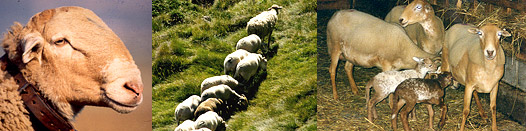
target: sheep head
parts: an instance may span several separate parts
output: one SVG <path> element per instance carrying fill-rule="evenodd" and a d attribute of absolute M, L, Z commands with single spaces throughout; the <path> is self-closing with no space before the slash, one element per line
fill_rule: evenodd
<path fill-rule="evenodd" d="M 61 114 L 70 120 L 86 105 L 109 107 L 121 113 L 127 113 L 133 111 L 142 101 L 142 94 L 143 86 L 139 70 L 132 57 L 121 40 L 99 17 L 90 10 L 79 7 L 58 7 L 60 8 L 46 10 L 33 16 L 25 27 L 16 22 L 9 32 L 5 34 L 2 44 L 11 62 L 18 66 L 23 75 L 29 83 L 36 86 L 40 92 L 56 106 Z"/>
<path fill-rule="evenodd" d="M 429 18 L 433 18 L 435 15 L 434 16 L 434 11 L 431 5 L 428 3 L 424 1 L 420 0 L 416 0 L 407 5 L 406 7 L 400 16 L 399 21 L 402 26 L 405 27 L 408 25 L 423 21 Z"/>
<path fill-rule="evenodd" d="M 478 28 L 474 28 L 468 29 L 468 32 L 478 35 L 480 39 L 480 45 L 483 49 L 483 51 L 484 55 L 487 60 L 492 60 L 496 57 L 496 53 L 501 53 L 496 51 L 501 51 L 503 50 L 499 50 L 500 46 L 499 41 L 502 36 L 506 37 L 511 36 L 511 34 L 505 30 L 503 30 L 492 24 L 488 24 Z"/>
<path fill-rule="evenodd" d="M 440 66 L 441 60 L 439 59 L 434 60 L 430 58 L 423 58 L 413 57 L 413 60 L 417 62 L 417 65 L 415 69 L 416 70 L 419 72 L 423 73 L 432 72 L 436 72 L 439 66 Z"/>
<path fill-rule="evenodd" d="M 284 7 L 274 4 L 269 8 L 268 9 L 269 11 L 273 9 L 276 10 L 276 15 L 279 14 L 279 10 L 283 8 Z"/>

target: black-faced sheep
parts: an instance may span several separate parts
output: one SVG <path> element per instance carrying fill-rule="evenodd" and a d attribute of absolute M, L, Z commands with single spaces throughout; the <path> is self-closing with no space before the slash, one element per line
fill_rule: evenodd
<path fill-rule="evenodd" d="M 197 117 L 198 117 L 203 114 L 209 111 L 212 111 L 217 113 L 221 116 L 228 114 L 227 111 L 225 103 L 220 99 L 214 98 L 208 98 L 208 99 L 200 103 L 196 110 L 195 111 L 194 116 Z"/>
<path fill-rule="evenodd" d="M 487 24 L 478 28 L 472 25 L 468 25 L 456 24 L 449 29 L 446 33 L 442 56 L 443 60 L 442 72 L 451 72 L 453 76 L 457 81 L 465 86 L 464 98 L 463 117 L 460 130 L 464 130 L 467 117 L 470 111 L 470 106 L 472 94 L 479 108 L 482 118 L 487 118 L 483 110 L 478 97 L 478 93 L 490 93 L 490 108 L 492 112 L 492 130 L 497 130 L 496 119 L 496 100 L 499 80 L 503 77 L 505 58 L 503 49 L 500 45 L 499 40 L 502 37 L 510 36 L 510 33 L 492 24 Z"/>
<path fill-rule="evenodd" d="M 268 40 L 267 44 L 265 48 L 270 50 L 270 38 L 276 23 L 278 19 L 279 10 L 283 8 L 282 7 L 274 4 L 266 11 L 262 12 L 256 16 L 250 19 L 247 23 L 247 27 L 246 27 L 248 35 L 249 34 L 255 34 L 259 36 L 263 41 L 267 35 L 268 36 Z"/>
<path fill-rule="evenodd" d="M 424 1 L 420 0 L 416 0 L 405 6 L 396 6 L 389 12 L 385 18 L 387 22 L 399 23 L 403 26 L 406 31 L 408 35 L 418 46 L 420 48 L 429 53 L 438 55 L 442 48 L 442 44 L 444 40 L 445 31 L 442 20 L 433 13 L 435 13 L 433 9 L 430 4 Z"/>
<path fill-rule="evenodd" d="M 353 78 L 352 73 L 354 65 L 359 65 L 365 67 L 378 67 L 385 71 L 405 69 L 411 69 L 415 67 L 417 63 L 411 57 L 428 58 L 435 56 L 426 52 L 417 47 L 413 42 L 406 34 L 402 27 L 396 24 L 386 22 L 371 15 L 355 10 L 341 10 L 335 13 L 328 22 L 327 29 L 327 44 L 329 53 L 331 60 L 331 64 L 329 68 L 334 99 L 338 99 L 335 80 L 337 64 L 340 59 L 346 60 L 345 68 L 353 94 L 358 94 L 358 89 Z"/>
<path fill-rule="evenodd" d="M 248 56 L 249 52 L 243 49 L 240 49 L 226 56 L 225 60 L 224 61 L 224 72 L 226 75 L 230 75 L 234 74 L 238 63 L 247 56 Z"/>
<path fill-rule="evenodd" d="M 81 7 L 60 7 L 43 11 L 35 15 L 28 21 L 26 27 L 16 23 L 12 26 L 10 31 L 6 32 L 2 41 L 2 46 L 6 52 L 5 56 L 11 64 L 21 72 L 24 78 L 42 94 L 58 113 L 68 124 L 87 105 L 110 107 L 120 113 L 128 113 L 136 109 L 143 100 L 143 86 L 139 70 L 132 57 L 119 37 L 92 11 Z M 29 120 L 30 114 L 24 107 L 14 79 L 6 70 L 2 70 L 0 93 L 0 130 L 29 130 L 47 128 L 51 130 L 59 130 L 48 127 L 31 127 L 38 125 L 42 125 Z"/>
<path fill-rule="evenodd" d="M 185 120 L 185 121 L 176 127 L 174 131 L 192 131 L 196 129 L 196 123 L 194 121 L 190 120 Z"/>
<path fill-rule="evenodd" d="M 394 93 L 398 85 L 403 81 L 410 78 L 423 78 L 429 72 L 436 72 L 439 62 L 438 60 L 434 61 L 428 58 L 422 59 L 414 57 L 414 60 L 418 63 L 416 68 L 407 70 L 399 71 L 388 71 L 377 74 L 374 78 L 369 81 L 366 86 L 366 101 L 367 105 L 368 119 L 372 121 L 377 118 L 375 106 L 376 104 L 386 98 L 389 94 Z M 374 87 L 375 92 L 376 92 L 374 96 L 369 100 L 369 95 L 371 87 Z M 390 98 L 390 103 L 392 100 Z"/>
<path fill-rule="evenodd" d="M 441 128 L 445 125 L 445 121 L 447 109 L 447 106 L 444 102 L 444 89 L 452 83 L 453 78 L 449 72 L 447 72 L 438 75 L 438 78 L 432 79 L 412 78 L 404 81 L 398 85 L 394 94 L 392 113 L 392 124 L 393 130 L 396 130 L 396 117 L 401 108 L 404 107 L 400 113 L 404 128 L 406 131 L 410 129 L 407 118 L 408 114 L 414 107 L 418 103 L 426 103 L 429 115 L 429 128 L 433 130 L 433 120 L 434 112 L 431 105 L 436 105 L 440 106 L 442 111 L 441 115 L 441 119 L 438 127 Z"/>
<path fill-rule="evenodd" d="M 254 53 L 258 53 L 256 52 L 260 49 L 264 50 L 266 49 L 263 49 L 267 47 L 263 46 L 262 41 L 259 36 L 256 35 L 256 34 L 252 34 L 250 35 L 245 37 L 239 40 L 236 45 L 236 50 L 243 49 L 249 52 Z"/>
<path fill-rule="evenodd" d="M 242 83 L 246 83 L 250 82 L 253 77 L 257 72 L 262 71 L 266 71 L 266 68 L 267 60 L 260 54 L 251 53 L 238 63 L 234 76 L 234 78 Z"/>
<path fill-rule="evenodd" d="M 194 113 L 196 109 L 201 101 L 201 97 L 200 97 L 196 95 L 193 95 L 191 96 L 182 102 L 178 104 L 175 110 L 174 114 L 176 122 L 176 124 L 179 124 L 179 121 L 182 121 L 192 119 L 194 118 Z"/>
<path fill-rule="evenodd" d="M 225 127 L 225 123 L 221 117 L 215 112 L 211 111 L 209 111 L 201 115 L 196 119 L 195 124 L 196 122 L 196 127 L 197 129 L 202 128 L 207 128 L 213 131 L 214 131 L 217 129 L 223 128 Z"/>
<path fill-rule="evenodd" d="M 239 82 L 230 76 L 228 75 L 222 75 L 220 76 L 215 76 L 207 78 L 201 83 L 201 93 L 205 90 L 211 87 L 216 86 L 222 84 L 227 85 L 231 88 L 237 91 L 241 91 L 240 86 L 242 86 L 238 83 Z"/>

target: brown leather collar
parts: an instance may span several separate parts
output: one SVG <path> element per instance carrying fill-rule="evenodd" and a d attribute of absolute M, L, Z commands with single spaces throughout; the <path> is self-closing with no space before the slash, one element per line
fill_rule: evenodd
<path fill-rule="evenodd" d="M 16 65 L 10 62 L 6 54 L 0 58 L 2 71 L 8 71 L 14 78 L 19 87 L 18 91 L 19 91 L 25 106 L 48 130 L 57 131 L 76 131 L 73 127 L 65 118 L 60 115 L 54 107 L 52 103 L 47 99 L 32 85 L 27 82 L 20 72 Z"/>

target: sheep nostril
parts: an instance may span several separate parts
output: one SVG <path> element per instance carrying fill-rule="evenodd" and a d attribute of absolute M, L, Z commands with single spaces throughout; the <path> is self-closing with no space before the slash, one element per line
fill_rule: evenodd
<path fill-rule="evenodd" d="M 493 56 L 493 52 L 495 51 L 490 51 L 488 50 L 487 52 L 488 56 Z"/>
<path fill-rule="evenodd" d="M 127 82 L 124 84 L 124 88 L 125 88 L 133 92 L 138 96 L 142 93 L 143 89 L 142 84 L 141 84 L 134 82 Z"/>
<path fill-rule="evenodd" d="M 400 24 L 404 24 L 402 23 L 404 19 L 402 18 L 400 18 L 399 21 Z"/>

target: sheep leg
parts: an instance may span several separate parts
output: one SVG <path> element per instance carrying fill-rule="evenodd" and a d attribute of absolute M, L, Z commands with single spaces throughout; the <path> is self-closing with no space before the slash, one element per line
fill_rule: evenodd
<path fill-rule="evenodd" d="M 334 52 L 330 53 L 331 57 L 331 63 L 329 69 L 329 70 L 331 81 L 332 86 L 333 90 L 333 96 L 335 100 L 338 100 L 337 90 L 336 87 L 335 80 L 337 65 L 338 65 L 339 55 L 341 54 L 340 50 L 334 50 L 332 51 Z"/>
<path fill-rule="evenodd" d="M 403 108 L 400 113 L 401 117 L 404 130 L 407 131 L 411 130 L 410 126 L 409 128 L 408 119 L 408 115 L 411 110 L 413 110 L 413 109 L 416 104 L 416 102 L 414 101 L 407 101 L 406 105 Z"/>
<path fill-rule="evenodd" d="M 396 103 L 392 109 L 392 114 L 391 118 L 392 126 L 393 130 L 396 130 L 397 126 L 396 117 L 399 111 L 406 103 L 404 99 L 400 99 L 400 101 L 398 101 L 398 98 L 396 94 L 395 96 L 395 100 L 394 98 L 393 102 Z"/>
<path fill-rule="evenodd" d="M 448 55 L 449 57 L 449 52 L 446 45 L 443 45 L 442 54 L 441 53 L 441 58 L 443 58 L 442 60 L 442 64 L 440 68 L 441 68 L 441 72 L 450 72 L 449 62 L 448 58 L 449 60 Z M 445 43 L 446 42 L 442 43 L 445 44 Z"/>
<path fill-rule="evenodd" d="M 446 115 L 448 108 L 447 110 L 447 106 L 448 105 L 444 104 L 444 100 L 442 98 L 439 104 L 439 105 L 441 108 L 441 117 L 438 128 L 441 129 L 445 124 L 446 116 L 448 115 Z"/>
<path fill-rule="evenodd" d="M 416 121 L 417 120 L 416 111 L 416 106 L 417 108 L 416 104 L 415 106 L 409 113 L 409 117 L 411 120 L 412 121 Z"/>
<path fill-rule="evenodd" d="M 498 89 L 498 83 L 497 83 L 490 93 L 490 106 L 492 114 L 492 129 L 493 131 L 497 131 L 496 118 L 496 101 Z"/>
<path fill-rule="evenodd" d="M 473 96 L 477 105 L 477 106 L 479 110 L 479 112 L 481 116 L 484 120 L 488 119 L 487 115 L 485 113 L 479 98 L 478 93 L 477 91 L 474 91 Z"/>
<path fill-rule="evenodd" d="M 375 94 L 367 104 L 368 108 L 368 119 L 372 121 L 378 117 L 377 114 L 376 109 L 375 107 L 377 103 L 386 98 L 387 95 L 382 93 L 378 90 L 374 90 L 377 91 Z M 391 109 L 393 109 L 392 107 Z M 374 119 L 373 117 L 374 115 Z"/>
<path fill-rule="evenodd" d="M 271 27 L 268 35 L 268 39 L 267 48 L 270 50 L 266 53 L 270 53 L 271 51 L 270 47 L 271 35 L 273 31 L 274 25 L 272 28 Z"/>
<path fill-rule="evenodd" d="M 346 60 L 345 66 L 344 68 L 348 77 L 350 85 L 351 85 L 352 92 L 356 95 L 360 95 L 358 93 L 358 89 L 355 83 L 354 79 L 352 75 L 353 71 L 353 66 L 354 66 L 351 62 L 347 61 Z"/>
<path fill-rule="evenodd" d="M 387 100 L 389 100 L 388 104 L 389 102 L 389 107 L 392 109 L 394 105 L 394 103 L 392 102 L 394 98 L 393 94 L 389 94 L 389 99 Z"/>
<path fill-rule="evenodd" d="M 463 113 L 461 125 L 460 131 L 464 131 L 466 120 L 469 114 L 470 110 L 470 105 L 472 96 L 474 89 L 474 85 L 473 85 L 470 83 L 469 82 L 466 86 L 464 96 Z"/>
<path fill-rule="evenodd" d="M 433 123 L 434 111 L 431 104 L 427 104 L 427 106 L 429 117 L 429 127 L 432 131 L 433 129 Z"/>

